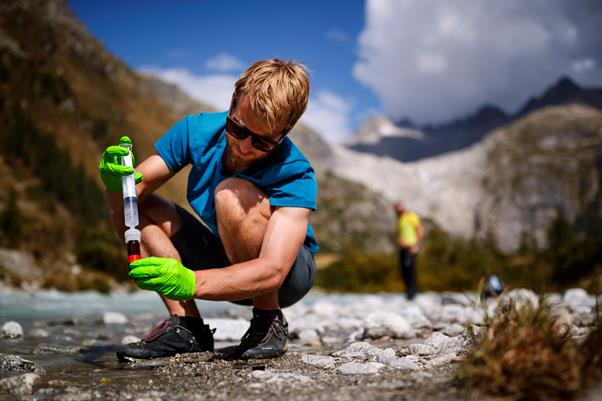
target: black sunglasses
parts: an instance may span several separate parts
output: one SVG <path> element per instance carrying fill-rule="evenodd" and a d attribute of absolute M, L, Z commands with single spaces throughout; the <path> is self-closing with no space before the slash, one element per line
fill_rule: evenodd
<path fill-rule="evenodd" d="M 284 137 L 280 141 L 276 141 L 257 134 L 230 118 L 230 116 L 226 116 L 226 130 L 228 134 L 239 140 L 243 140 L 250 136 L 252 144 L 256 149 L 265 152 L 269 152 L 273 150 L 277 146 L 278 146 Z"/>

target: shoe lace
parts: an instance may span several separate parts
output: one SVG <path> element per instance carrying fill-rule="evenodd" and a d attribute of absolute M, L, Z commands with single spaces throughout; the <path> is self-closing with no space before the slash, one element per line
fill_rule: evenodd
<path fill-rule="evenodd" d="M 271 333 L 281 341 L 283 337 L 282 331 L 279 327 L 279 323 L 277 319 L 273 319 L 262 317 L 253 317 L 250 323 L 250 327 L 242 338 L 240 343 L 251 344 L 258 344 L 263 342 Z"/>
<path fill-rule="evenodd" d="M 170 319 L 168 318 L 163 321 L 157 325 L 151 330 L 149 334 L 142 338 L 142 341 L 146 342 L 150 342 L 154 340 L 163 334 L 167 329 L 170 325 Z"/>

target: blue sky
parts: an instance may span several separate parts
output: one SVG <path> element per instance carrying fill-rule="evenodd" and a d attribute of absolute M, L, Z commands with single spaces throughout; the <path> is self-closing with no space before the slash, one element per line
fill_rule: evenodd
<path fill-rule="evenodd" d="M 257 59 L 278 57 L 298 60 L 306 64 L 312 73 L 312 102 L 322 97 L 322 102 L 341 112 L 347 110 L 344 124 L 345 134 L 349 133 L 371 112 L 380 111 L 379 101 L 372 91 L 357 81 L 352 74 L 353 63 L 357 58 L 357 38 L 363 26 L 364 2 L 360 0 L 339 2 L 315 1 L 294 2 L 261 0 L 228 2 L 206 1 L 104 1 L 74 0 L 68 2 L 71 8 L 87 27 L 110 51 L 135 69 L 151 70 L 157 73 L 163 71 L 184 70 L 195 76 L 221 76 L 236 77 L 250 64 Z M 214 94 L 197 94 L 209 102 L 215 98 Z"/>
<path fill-rule="evenodd" d="M 438 123 L 469 114 L 485 103 L 495 104 L 512 113 L 529 97 L 540 93 L 561 76 L 568 75 L 583 86 L 602 86 L 602 2 L 595 0 L 568 1 L 564 0 L 506 0 L 499 2 L 480 0 L 347 0 L 290 2 L 263 0 L 250 1 L 134 0 L 109 1 L 69 0 L 70 7 L 89 29 L 110 51 L 135 69 L 152 73 L 179 86 L 193 96 L 225 109 L 235 81 L 242 71 L 255 60 L 276 57 L 295 59 L 305 63 L 312 73 L 312 92 L 307 112 L 302 119 L 332 142 L 338 142 L 349 136 L 369 115 L 384 114 L 394 119 L 409 118 L 419 123 Z"/>

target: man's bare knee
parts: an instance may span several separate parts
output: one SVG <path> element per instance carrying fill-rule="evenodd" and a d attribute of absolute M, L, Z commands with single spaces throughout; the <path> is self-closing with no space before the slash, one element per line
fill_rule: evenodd
<path fill-rule="evenodd" d="M 238 209 L 244 215 L 248 215 L 252 211 L 258 212 L 262 217 L 269 218 L 270 214 L 269 201 L 267 197 L 257 186 L 246 180 L 238 178 L 230 178 L 223 181 L 216 187 L 215 196 L 216 211 L 219 213 L 228 210 Z"/>

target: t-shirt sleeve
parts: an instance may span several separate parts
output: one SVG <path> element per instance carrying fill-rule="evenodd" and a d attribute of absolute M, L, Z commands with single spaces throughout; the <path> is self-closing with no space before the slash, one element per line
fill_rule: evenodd
<path fill-rule="evenodd" d="M 160 156 L 168 166 L 171 171 L 176 172 L 180 171 L 185 166 L 191 162 L 190 142 L 189 121 L 189 117 L 185 117 L 169 129 L 155 144 L 155 148 Z"/>
<path fill-rule="evenodd" d="M 270 205 L 274 207 L 298 207 L 307 208 L 312 210 L 316 210 L 317 188 L 317 184 L 313 170 L 309 169 L 308 170 L 293 176 L 288 179 L 269 189 L 268 194 L 270 201 Z"/>
<path fill-rule="evenodd" d="M 414 227 L 416 230 L 421 223 L 419 218 L 417 214 L 413 213 L 411 215 L 411 220 Z"/>

